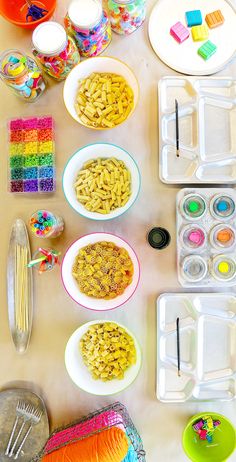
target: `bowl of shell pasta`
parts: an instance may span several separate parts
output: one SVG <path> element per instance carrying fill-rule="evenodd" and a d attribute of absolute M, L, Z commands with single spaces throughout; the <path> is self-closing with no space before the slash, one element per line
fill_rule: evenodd
<path fill-rule="evenodd" d="M 61 270 L 62 281 L 65 289 L 70 297 L 77 303 L 86 308 L 97 311 L 104 311 L 116 308 L 127 302 L 133 295 L 138 285 L 140 276 L 140 267 L 138 258 L 135 252 L 132 248 L 126 241 L 115 235 L 110 233 L 92 233 L 84 236 L 75 241 L 67 250 L 63 259 Z"/>
<path fill-rule="evenodd" d="M 72 69 L 67 78 L 64 85 L 63 95 L 66 108 L 71 116 L 79 123 L 86 127 L 97 130 L 102 130 L 114 128 L 124 122 L 131 116 L 135 109 L 139 98 L 139 87 L 138 82 L 132 70 L 124 62 L 112 57 L 95 57 L 81 62 Z"/>
<path fill-rule="evenodd" d="M 122 391 L 132 384 L 136 378 L 141 368 L 142 358 L 141 350 L 138 341 L 132 332 L 124 326 L 119 323 L 108 320 L 99 320 L 88 322 L 79 327 L 71 336 L 67 344 L 65 352 L 65 363 L 67 371 L 71 379 L 78 387 L 87 392 L 96 395 L 101 395 L 105 396 L 114 394 Z"/>
<path fill-rule="evenodd" d="M 68 161 L 64 170 L 62 182 L 64 194 L 70 206 L 78 213 L 87 218 L 101 221 L 116 218 L 126 212 L 135 202 L 139 194 L 141 182 L 141 178 L 138 165 L 128 152 L 118 146 L 108 143 L 95 143 L 83 147 L 76 152 Z"/>

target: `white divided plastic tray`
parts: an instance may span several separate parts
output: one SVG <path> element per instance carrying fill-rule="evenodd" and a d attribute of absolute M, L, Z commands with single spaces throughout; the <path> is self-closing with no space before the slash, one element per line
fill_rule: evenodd
<path fill-rule="evenodd" d="M 216 78 L 176 77 L 165 77 L 160 80 L 158 85 L 159 117 L 159 173 L 161 181 L 165 183 L 177 183 L 181 184 L 194 183 L 211 183 L 215 184 L 236 183 L 236 80 L 229 78 Z M 176 157 L 175 98 L 179 104 L 179 126 L 180 156 Z"/>
<path fill-rule="evenodd" d="M 164 402 L 184 402 L 188 400 L 197 401 L 232 400 L 236 395 L 236 298 L 233 294 L 213 293 L 167 293 L 160 296 L 157 300 L 157 398 Z M 180 376 L 178 376 L 177 361 L 177 344 L 176 321 L 179 316 L 180 338 Z"/>
<path fill-rule="evenodd" d="M 228 287 L 236 285 L 236 274 L 231 280 L 222 279 L 222 281 L 213 277 L 211 271 L 212 259 L 217 255 L 228 255 L 232 260 L 236 261 L 236 243 L 229 248 L 215 248 L 211 243 L 209 239 L 210 230 L 215 226 L 220 224 L 232 226 L 236 236 L 236 230 L 235 226 L 236 222 L 236 208 L 234 214 L 228 219 L 216 218 L 210 213 L 210 202 L 213 197 L 220 194 L 228 196 L 232 198 L 236 205 L 236 191 L 232 188 L 184 188 L 179 191 L 176 200 L 176 218 L 177 256 L 177 265 L 178 277 L 180 284 L 184 287 L 192 287 L 197 288 L 201 287 L 210 288 Z M 189 255 L 200 255 L 207 263 L 208 270 L 206 275 L 201 281 L 190 281 L 185 278 L 182 271 L 182 263 L 184 258 Z M 201 217 L 193 219 L 188 219 L 183 216 L 181 212 L 181 203 L 184 197 L 190 194 L 199 194 L 206 200 L 206 213 Z M 197 249 L 188 249 L 183 246 L 181 239 L 181 232 L 184 226 L 187 225 L 201 226 L 205 230 L 206 234 L 206 240 L 205 245 Z"/>

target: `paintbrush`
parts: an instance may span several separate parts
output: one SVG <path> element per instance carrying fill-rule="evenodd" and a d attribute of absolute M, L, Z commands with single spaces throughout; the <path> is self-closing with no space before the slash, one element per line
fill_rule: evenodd
<path fill-rule="evenodd" d="M 178 102 L 175 98 L 175 115 L 176 131 L 176 156 L 179 157 L 179 107 Z"/>

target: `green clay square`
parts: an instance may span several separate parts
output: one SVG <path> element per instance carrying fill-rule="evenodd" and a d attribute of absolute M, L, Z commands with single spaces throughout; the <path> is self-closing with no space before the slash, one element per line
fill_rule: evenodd
<path fill-rule="evenodd" d="M 53 166 L 54 162 L 54 158 L 53 154 L 47 153 L 49 154 L 44 154 L 39 156 L 39 166 Z"/>
<path fill-rule="evenodd" d="M 23 156 L 16 156 L 18 155 L 10 157 L 10 167 L 12 168 L 16 168 L 23 167 L 24 163 L 24 159 Z"/>
<path fill-rule="evenodd" d="M 203 44 L 198 50 L 198 54 L 205 60 L 207 60 L 216 52 L 217 48 L 217 46 L 213 44 L 209 39 L 208 41 Z"/>
<path fill-rule="evenodd" d="M 37 155 L 29 155 L 24 158 L 24 167 L 35 167 L 39 165 L 39 160 Z"/>

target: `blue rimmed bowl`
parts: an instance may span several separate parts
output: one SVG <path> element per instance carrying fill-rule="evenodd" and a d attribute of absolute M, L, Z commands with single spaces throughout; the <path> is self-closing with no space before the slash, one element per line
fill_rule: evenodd
<path fill-rule="evenodd" d="M 66 165 L 64 170 L 62 182 L 64 194 L 68 202 L 75 211 L 85 217 L 91 219 L 101 221 L 112 219 L 121 215 L 127 211 L 135 202 L 138 196 L 141 184 L 141 177 L 137 164 L 127 151 L 116 145 L 107 143 L 96 143 L 87 145 L 78 150 L 69 160 Z M 74 186 L 78 173 L 82 168 L 84 163 L 89 160 L 99 158 L 110 158 L 113 157 L 121 161 L 122 160 L 131 174 L 131 195 L 125 206 L 118 208 L 105 215 L 95 212 L 91 212 L 86 209 L 83 204 L 79 202 L 76 196 L 76 192 Z"/>

